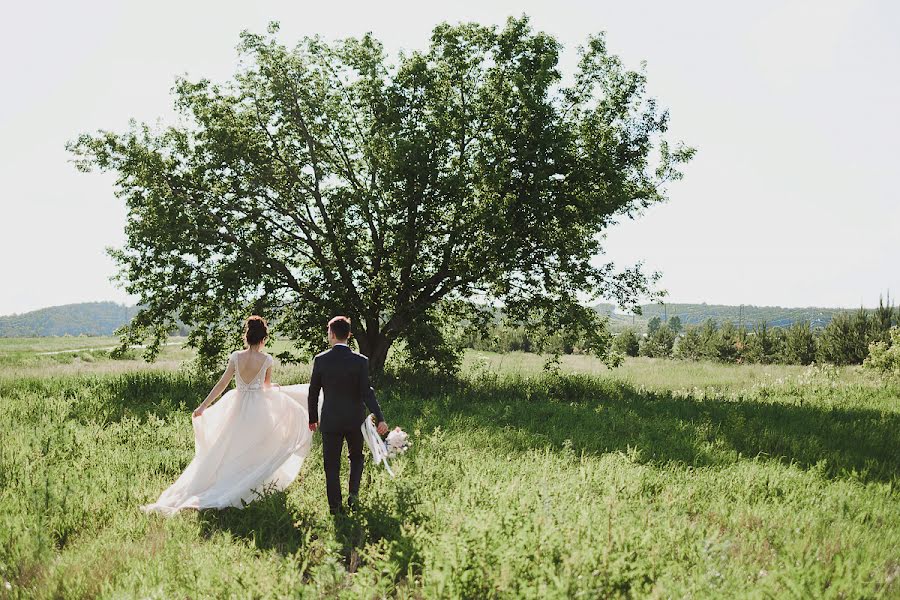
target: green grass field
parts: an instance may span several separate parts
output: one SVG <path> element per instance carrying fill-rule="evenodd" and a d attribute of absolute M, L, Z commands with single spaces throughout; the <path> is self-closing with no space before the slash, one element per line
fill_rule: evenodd
<path fill-rule="evenodd" d="M 541 373 L 542 357 L 468 353 L 460 379 L 390 378 L 378 387 L 389 423 L 403 426 L 414 439 L 412 450 L 396 461 L 397 479 L 367 465 L 360 511 L 336 521 L 327 514 L 319 439 L 298 480 L 284 493 L 272 494 L 242 510 L 192 512 L 169 519 L 145 516 L 136 507 L 153 499 L 180 474 L 194 453 L 189 413 L 209 389 L 180 364 L 191 354 L 177 346 L 165 348 L 159 363 L 147 365 L 135 357 L 112 361 L 104 350 L 114 339 L 0 340 L 0 597 L 122 597 L 577 598 L 628 597 L 673 598 L 769 597 L 900 598 L 900 385 L 874 382 L 858 370 L 772 366 L 735 366 L 635 359 L 612 371 L 585 357 L 564 357 L 561 375 Z M 309 375 L 307 366 L 275 371 L 279 383 L 301 382 Z"/>

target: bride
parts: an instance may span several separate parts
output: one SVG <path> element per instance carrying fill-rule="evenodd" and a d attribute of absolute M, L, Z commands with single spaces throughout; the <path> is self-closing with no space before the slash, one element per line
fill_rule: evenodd
<path fill-rule="evenodd" d="M 305 394 L 287 395 L 271 385 L 272 356 L 261 351 L 268 337 L 268 325 L 262 317 L 250 316 L 245 327 L 246 350 L 231 353 L 225 372 L 206 398 L 193 413 L 195 456 L 174 484 L 162 493 L 157 502 L 140 507 L 143 511 L 171 515 L 185 509 L 240 507 L 262 495 L 264 490 L 283 490 L 295 479 L 310 449 L 312 437 L 310 429 Z M 236 382 L 236 389 L 227 392 L 218 403 L 209 406 L 227 387 L 233 376 Z"/>

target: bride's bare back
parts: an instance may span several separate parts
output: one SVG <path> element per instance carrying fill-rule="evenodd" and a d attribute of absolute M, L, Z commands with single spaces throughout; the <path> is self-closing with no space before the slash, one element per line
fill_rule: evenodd
<path fill-rule="evenodd" d="M 269 355 L 254 349 L 247 349 L 235 353 L 235 368 L 242 381 L 249 383 L 253 381 L 260 373 L 261 369 L 269 362 Z M 269 367 L 265 375 L 265 383 L 270 383 L 271 379 L 271 371 Z"/>

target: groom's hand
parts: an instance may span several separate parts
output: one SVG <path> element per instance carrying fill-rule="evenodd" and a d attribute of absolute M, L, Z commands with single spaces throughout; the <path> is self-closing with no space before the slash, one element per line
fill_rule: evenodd
<path fill-rule="evenodd" d="M 387 424 L 383 421 L 382 421 L 377 424 L 377 430 L 378 434 L 383 436 L 388 433 L 388 428 Z"/>
<path fill-rule="evenodd" d="M 315 432 L 317 430 L 318 424 L 317 422 L 311 422 L 313 423 L 309 423 L 309 429 L 311 432 Z"/>

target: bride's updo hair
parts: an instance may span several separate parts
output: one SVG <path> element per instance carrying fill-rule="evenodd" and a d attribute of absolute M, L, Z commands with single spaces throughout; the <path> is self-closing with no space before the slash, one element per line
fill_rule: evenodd
<path fill-rule="evenodd" d="M 268 336 L 268 326 L 265 319 L 257 315 L 252 315 L 247 320 L 245 326 L 244 338 L 248 346 L 256 346 L 265 340 Z"/>

